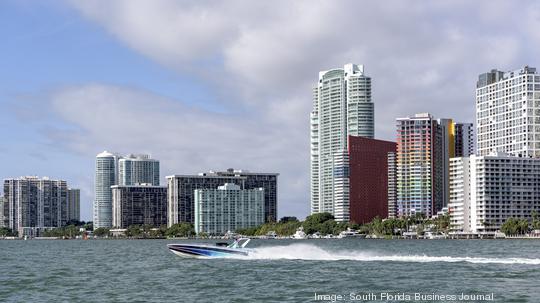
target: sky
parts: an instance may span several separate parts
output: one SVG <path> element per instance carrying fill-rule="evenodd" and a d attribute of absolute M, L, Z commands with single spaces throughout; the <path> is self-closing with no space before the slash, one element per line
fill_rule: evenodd
<path fill-rule="evenodd" d="M 312 107 L 312 87 L 317 83 L 319 71 L 340 67 L 347 63 L 363 64 L 367 75 L 372 78 L 372 96 L 375 107 L 376 138 L 395 141 L 395 118 L 428 111 L 438 118 L 451 118 L 460 122 L 474 122 L 475 83 L 479 74 L 493 69 L 514 70 L 527 65 L 539 68 L 540 30 L 540 1 L 415 1 L 204 1 L 165 1 L 120 0 L 114 1 L 0 0 L 0 178 L 34 175 L 66 180 L 69 186 L 81 189 L 81 220 L 92 220 L 95 155 L 105 150 L 121 153 L 147 153 L 160 160 L 162 185 L 166 176 L 232 168 L 261 172 L 278 172 L 278 215 L 304 217 L 309 214 L 309 114 Z"/>

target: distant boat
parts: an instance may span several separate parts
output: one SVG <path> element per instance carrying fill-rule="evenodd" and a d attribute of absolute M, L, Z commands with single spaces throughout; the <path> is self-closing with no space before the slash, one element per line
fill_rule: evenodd
<path fill-rule="evenodd" d="M 309 236 L 309 238 L 314 239 L 318 239 L 322 238 L 322 237 L 319 232 L 315 232 L 315 233 Z"/>
<path fill-rule="evenodd" d="M 238 234 L 230 231 L 229 229 L 222 238 L 225 239 L 233 239 L 238 238 Z"/>
<path fill-rule="evenodd" d="M 299 227 L 296 231 L 294 235 L 291 237 L 294 239 L 306 239 L 307 237 L 307 236 L 303 230 L 303 227 Z"/>
<path fill-rule="evenodd" d="M 429 239 L 444 239 L 446 238 L 445 235 L 438 233 L 430 232 L 426 232 L 424 236 L 424 238 Z"/>
<path fill-rule="evenodd" d="M 275 231 L 269 231 L 265 236 L 266 239 L 276 239 L 277 237 L 277 235 Z"/>
<path fill-rule="evenodd" d="M 238 256 L 246 256 L 249 254 L 250 250 L 244 247 L 250 242 L 250 238 L 239 238 L 230 244 L 221 242 L 214 245 L 200 244 L 168 244 L 168 249 L 175 254 L 182 257 L 193 258 L 224 258 Z"/>
<path fill-rule="evenodd" d="M 355 230 L 353 229 L 347 228 L 347 230 L 341 232 L 337 237 L 338 238 L 356 238 L 360 237 L 364 238 L 366 236 L 364 235 L 359 233 Z"/>

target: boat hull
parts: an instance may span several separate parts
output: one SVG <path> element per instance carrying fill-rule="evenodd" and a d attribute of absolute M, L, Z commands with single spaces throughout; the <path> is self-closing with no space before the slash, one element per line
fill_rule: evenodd
<path fill-rule="evenodd" d="M 249 251 L 245 249 L 236 249 L 224 247 L 210 246 L 205 245 L 183 244 L 168 244 L 168 249 L 175 254 L 182 257 L 189 258 L 201 258 L 205 259 L 210 258 L 222 258 L 243 256 L 247 256 L 249 253 Z"/>

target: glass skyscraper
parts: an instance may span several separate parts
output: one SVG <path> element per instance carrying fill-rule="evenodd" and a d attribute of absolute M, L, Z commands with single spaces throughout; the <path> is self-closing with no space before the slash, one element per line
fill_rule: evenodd
<path fill-rule="evenodd" d="M 310 116 L 311 138 L 311 213 L 328 212 L 334 214 L 337 221 L 348 221 L 348 186 L 341 181 L 348 179 L 347 144 L 348 135 L 374 138 L 374 105 L 371 99 L 371 78 L 365 75 L 363 65 L 347 64 L 344 67 L 320 72 L 318 82 L 313 91 L 313 109 Z"/>

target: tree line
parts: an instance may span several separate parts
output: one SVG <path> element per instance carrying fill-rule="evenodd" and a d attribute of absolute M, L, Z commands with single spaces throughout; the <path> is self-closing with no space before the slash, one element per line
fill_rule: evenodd
<path fill-rule="evenodd" d="M 184 238 L 193 237 L 196 235 L 193 224 L 189 223 L 177 223 L 169 227 L 162 225 L 157 228 L 151 225 L 143 224 L 145 225 L 132 225 L 128 226 L 124 233 L 118 237 L 142 239 L 171 238 Z M 113 235 L 111 229 L 105 228 L 98 228 L 93 231 L 93 235 L 97 237 L 112 237 Z"/>
<path fill-rule="evenodd" d="M 265 236 L 272 232 L 279 236 L 287 237 L 293 235 L 300 226 L 307 235 L 318 233 L 322 236 L 327 235 L 337 235 L 348 228 L 357 230 L 361 233 L 382 236 L 389 236 L 402 234 L 403 230 L 407 230 L 414 225 L 420 233 L 425 226 L 434 224 L 438 230 L 445 231 L 450 223 L 448 217 L 432 220 L 427 219 L 421 214 L 406 218 L 389 219 L 383 220 L 377 217 L 370 222 L 362 225 L 351 222 L 337 222 L 330 213 L 318 213 L 308 216 L 304 221 L 300 221 L 295 217 L 289 216 L 281 218 L 278 222 L 266 223 L 256 227 L 235 230 L 236 233 L 246 236 Z M 157 228 L 150 225 L 131 225 L 125 231 L 123 237 L 132 238 L 156 238 L 179 237 L 192 237 L 196 235 L 193 224 L 187 223 L 179 223 L 168 227 L 164 225 Z M 74 238 L 93 230 L 92 222 L 81 222 L 77 221 L 63 227 L 44 231 L 41 236 L 64 238 Z M 93 236 L 102 238 L 113 236 L 111 229 L 102 227 L 92 231 Z M 0 235 L 8 236 L 12 233 L 8 229 L 0 230 Z M 198 237 L 206 237 L 201 232 Z"/>
<path fill-rule="evenodd" d="M 128 227 L 124 233 L 123 237 L 132 238 L 158 238 L 191 237 L 195 236 L 195 232 L 193 224 L 187 223 L 177 223 L 168 228 L 165 224 L 157 228 L 150 225 L 132 225 Z M 64 226 L 59 228 L 55 228 L 43 231 L 39 236 L 46 237 L 51 237 L 67 239 L 72 239 L 85 234 L 92 234 L 93 236 L 101 238 L 113 236 L 111 229 L 102 227 L 93 230 L 93 222 L 75 221 L 71 221 Z M 16 237 L 19 235 L 8 228 L 2 227 L 0 230 L 0 237 Z"/>
<path fill-rule="evenodd" d="M 293 217 L 285 217 L 276 223 L 267 223 L 256 227 L 237 230 L 237 233 L 247 236 L 263 236 L 273 232 L 278 236 L 283 236 L 287 237 L 293 235 L 299 227 L 302 227 L 304 232 L 309 235 L 317 233 L 322 236 L 329 235 L 336 235 L 348 229 L 354 229 L 363 234 L 370 234 L 380 236 L 385 236 L 402 235 L 404 231 L 414 228 L 419 234 L 423 234 L 423 229 L 429 228 L 436 231 L 447 232 L 450 224 L 449 216 L 440 216 L 435 219 L 428 219 L 422 214 L 417 214 L 413 216 L 401 218 L 391 218 L 383 220 L 379 217 L 374 218 L 371 222 L 363 224 L 359 224 L 352 222 L 336 222 L 334 216 L 329 213 L 317 213 L 309 216 L 302 222 Z"/>
<path fill-rule="evenodd" d="M 317 233 L 322 236 L 329 235 L 337 235 L 348 228 L 356 230 L 360 233 L 381 236 L 381 237 L 402 235 L 406 231 L 414 230 L 419 235 L 423 235 L 425 230 L 429 229 L 436 232 L 447 233 L 451 227 L 449 215 L 445 215 L 432 219 L 427 218 L 422 213 L 407 217 L 382 219 L 376 216 L 370 223 L 358 224 L 351 222 L 337 222 L 330 213 L 318 213 L 308 216 L 304 221 L 300 221 L 295 217 L 288 216 L 282 218 L 277 222 L 266 223 L 256 227 L 240 229 L 234 232 L 246 236 L 264 236 L 274 232 L 277 236 L 287 237 L 292 236 L 301 226 L 306 234 L 311 235 Z M 123 236 L 129 238 L 157 238 L 192 237 L 196 235 L 193 224 L 187 223 L 177 223 L 168 228 L 165 224 L 157 228 L 150 225 L 132 225 L 127 228 Z M 532 220 L 513 218 L 508 218 L 499 230 L 507 235 L 527 234 L 532 230 L 540 230 L 540 220 L 538 212 L 534 211 L 531 214 Z M 74 238 L 94 229 L 92 222 L 76 221 L 71 221 L 63 227 L 44 231 L 41 236 L 63 238 Z M 111 228 L 98 228 L 92 232 L 95 237 L 112 237 Z M 0 229 L 0 237 L 19 236 L 9 228 L 4 227 Z M 200 233 L 199 238 L 207 235 Z"/>
<path fill-rule="evenodd" d="M 500 231 L 507 235 L 523 235 L 528 233 L 532 230 L 540 230 L 540 222 L 539 215 L 537 211 L 532 211 L 531 214 L 532 220 L 530 221 L 526 219 L 514 218 L 513 217 L 506 220 L 504 224 L 501 226 Z"/>

